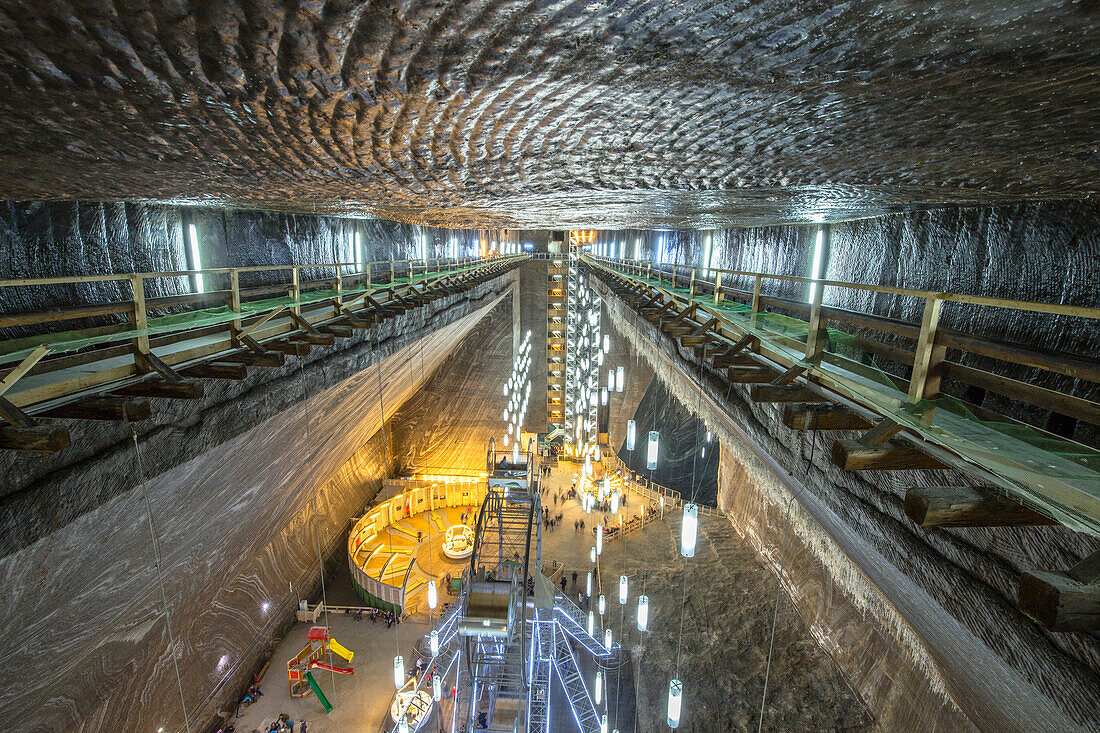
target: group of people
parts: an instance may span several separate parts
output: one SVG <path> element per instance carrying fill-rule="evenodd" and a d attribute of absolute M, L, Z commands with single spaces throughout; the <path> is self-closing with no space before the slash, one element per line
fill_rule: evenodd
<path fill-rule="evenodd" d="M 394 623 L 400 623 L 400 617 L 390 611 L 382 611 L 376 608 L 370 608 L 369 619 L 372 623 L 377 622 L 380 618 L 387 624 L 387 628 L 391 628 Z M 364 610 L 360 609 L 355 612 L 353 619 L 357 621 L 361 621 L 364 615 Z M 349 608 L 345 613 L 351 613 Z"/>
<path fill-rule="evenodd" d="M 295 733 L 295 722 L 291 717 L 284 713 L 275 721 L 262 733 Z M 308 733 L 307 722 L 303 719 L 298 722 L 298 733 Z M 255 731 L 252 733 L 259 733 L 259 731 Z"/>
<path fill-rule="evenodd" d="M 243 705 L 247 706 L 256 701 L 259 697 L 263 695 L 255 681 L 249 685 L 249 687 L 245 695 L 241 701 Z"/>
<path fill-rule="evenodd" d="M 548 508 L 544 507 L 542 521 L 545 528 L 552 531 L 555 527 L 557 525 L 561 523 L 564 515 L 560 512 L 555 515 L 551 515 Z"/>

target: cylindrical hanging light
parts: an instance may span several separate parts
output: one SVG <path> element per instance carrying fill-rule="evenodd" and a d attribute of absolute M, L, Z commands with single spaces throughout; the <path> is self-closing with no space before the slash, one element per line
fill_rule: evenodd
<path fill-rule="evenodd" d="M 594 459 L 597 463 L 602 460 L 602 452 L 599 445 L 597 443 L 594 447 Z"/>
<path fill-rule="evenodd" d="M 410 733 L 410 727 L 408 722 L 406 716 L 402 716 L 400 720 L 398 725 L 398 729 L 399 733 Z"/>
<path fill-rule="evenodd" d="M 627 427 L 626 448 L 629 452 L 635 450 L 636 432 L 636 421 L 632 419 L 628 420 Z"/>
<path fill-rule="evenodd" d="M 606 649 L 611 650 L 613 643 L 612 630 L 610 626 L 605 629 L 604 634 L 604 645 Z"/>
<path fill-rule="evenodd" d="M 596 549 L 594 546 L 590 548 L 590 561 L 593 563 L 597 562 L 596 561 Z"/>
<path fill-rule="evenodd" d="M 625 575 L 621 575 L 619 581 L 619 601 L 620 605 L 625 605 L 628 597 L 628 577 Z"/>
<path fill-rule="evenodd" d="M 605 615 L 606 609 L 606 600 L 604 594 L 600 594 L 598 598 L 598 611 L 601 616 Z"/>
<path fill-rule="evenodd" d="M 618 366 L 616 370 L 615 388 L 617 392 L 623 392 L 625 387 L 625 366 Z"/>
<path fill-rule="evenodd" d="M 433 610 L 436 608 L 438 602 L 436 582 L 435 580 L 431 580 L 428 582 L 427 597 L 429 608 Z"/>
<path fill-rule="evenodd" d="M 600 733 L 608 733 L 608 718 L 606 713 L 604 713 L 601 718 L 600 727 Z"/>
<path fill-rule="evenodd" d="M 586 596 L 591 596 L 592 590 L 592 585 L 593 575 L 590 570 L 587 574 L 586 587 Z"/>
<path fill-rule="evenodd" d="M 505 384 L 502 388 L 502 393 L 505 397 L 506 396 L 508 395 L 509 385 Z"/>
<path fill-rule="evenodd" d="M 658 447 L 659 441 L 659 435 L 658 431 L 649 431 L 647 454 L 647 470 L 655 470 L 657 466 Z"/>
<path fill-rule="evenodd" d="M 607 384 L 609 392 L 615 390 L 616 383 L 615 378 L 615 370 L 609 368 L 608 373 L 608 382 Z"/>
<path fill-rule="evenodd" d="M 610 338 L 609 334 L 603 334 L 603 341 L 602 346 L 605 353 L 609 352 L 610 346 Z"/>
<path fill-rule="evenodd" d="M 698 509 L 697 505 L 693 503 L 685 504 L 682 523 L 681 554 L 685 557 L 690 558 L 694 556 L 696 543 L 698 520 Z"/>
<path fill-rule="evenodd" d="M 439 645 L 439 635 L 437 630 L 432 629 L 429 636 L 431 654 L 433 657 L 438 655 Z"/>
<path fill-rule="evenodd" d="M 603 678 L 602 671 L 597 670 L 595 678 L 594 691 L 594 701 L 598 706 L 602 701 L 602 686 Z"/>
<path fill-rule="evenodd" d="M 513 444 L 512 459 L 512 464 L 518 464 L 519 460 L 519 444 L 518 440 Z M 518 427 L 517 432 L 518 434 Z"/>
<path fill-rule="evenodd" d="M 620 496 L 618 491 L 613 491 L 611 494 L 611 510 L 613 515 L 617 515 L 619 508 L 619 502 Z"/>
<path fill-rule="evenodd" d="M 678 727 L 680 721 L 682 698 L 682 684 L 680 680 L 676 679 L 671 679 L 669 686 L 667 712 L 667 722 L 670 728 L 674 729 Z"/>
<path fill-rule="evenodd" d="M 510 409 L 511 403 L 509 403 L 509 408 L 504 410 L 503 415 L 503 420 L 507 422 L 511 421 L 510 420 Z"/>
<path fill-rule="evenodd" d="M 603 541 L 603 537 L 604 531 L 603 524 L 597 525 L 595 550 L 597 556 L 602 555 Z"/>
<path fill-rule="evenodd" d="M 602 367 L 604 360 L 604 352 L 600 350 L 597 354 L 597 365 Z"/>
<path fill-rule="evenodd" d="M 435 674 L 432 681 L 433 693 L 433 699 L 438 703 L 441 699 L 442 694 L 441 685 L 441 677 L 439 674 Z"/>
<path fill-rule="evenodd" d="M 397 655 L 394 657 L 393 670 L 394 680 L 396 689 L 400 689 L 403 685 L 405 680 L 404 664 L 402 655 Z"/>
<path fill-rule="evenodd" d="M 601 388 L 600 397 L 601 405 L 607 406 L 608 402 L 608 389 L 605 387 Z"/>
<path fill-rule="evenodd" d="M 588 612 L 587 627 L 587 632 L 590 636 L 594 636 L 594 613 L 591 611 Z"/>
<path fill-rule="evenodd" d="M 584 468 L 584 472 L 585 476 L 592 476 L 592 463 L 590 455 L 586 455 L 585 458 Z"/>
<path fill-rule="evenodd" d="M 649 607 L 649 600 L 647 595 L 644 594 L 639 596 L 637 612 L 637 623 L 639 631 L 646 631 L 648 623 Z"/>

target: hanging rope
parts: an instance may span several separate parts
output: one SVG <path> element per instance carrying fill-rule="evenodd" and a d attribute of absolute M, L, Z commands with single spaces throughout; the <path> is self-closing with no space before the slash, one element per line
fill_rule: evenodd
<path fill-rule="evenodd" d="M 311 486 L 313 518 L 316 550 L 318 562 L 322 593 L 322 605 L 325 615 L 325 626 L 331 629 L 325 579 L 325 571 L 321 546 L 318 506 L 317 483 L 311 472 L 310 476 Z M 302 399 L 305 407 L 306 419 L 305 433 L 307 450 L 307 454 L 312 451 L 311 429 L 312 417 L 311 400 L 307 393 L 304 375 L 304 356 L 299 356 L 299 378 L 302 390 Z M 330 685 L 334 699 L 336 691 L 335 673 L 330 669 Z M 335 717 L 338 733 L 340 729 L 340 719 L 338 711 Z M 324 373 L 322 368 L 322 392 L 324 387 Z"/>
<path fill-rule="evenodd" d="M 159 546 L 159 539 L 155 526 L 151 504 L 148 494 L 147 484 L 140 453 L 137 432 L 126 415 L 126 425 L 130 429 L 134 448 L 134 455 L 139 477 L 143 500 L 145 505 L 152 547 L 154 555 L 155 567 L 160 593 L 173 664 L 177 681 L 186 731 L 190 733 L 189 716 L 182 684 L 182 679 L 179 667 L 162 569 L 162 559 Z"/>
<path fill-rule="evenodd" d="M 812 463 L 816 446 L 816 436 L 813 430 L 813 423 L 816 413 L 811 412 L 808 419 L 807 431 L 811 437 L 811 449 L 808 461 L 803 476 L 802 486 L 797 492 L 793 493 L 787 503 L 785 514 L 784 531 L 780 563 L 778 573 L 776 595 L 773 613 L 773 619 L 770 637 L 765 678 L 760 711 L 758 721 L 758 733 L 762 730 L 762 726 L 769 681 L 776 629 L 779 604 L 781 595 L 782 581 L 789 530 L 789 519 L 792 502 L 806 489 L 806 482 Z"/>

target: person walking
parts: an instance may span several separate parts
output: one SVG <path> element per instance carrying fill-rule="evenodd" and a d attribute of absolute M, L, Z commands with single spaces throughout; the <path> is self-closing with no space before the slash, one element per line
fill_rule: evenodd
<path fill-rule="evenodd" d="M 567 581 L 563 570 L 563 574 L 561 580 L 561 588 L 564 595 L 567 583 Z"/>
<path fill-rule="evenodd" d="M 572 573 L 572 583 L 574 590 L 577 586 L 577 583 L 578 575 L 577 571 L 574 570 Z"/>

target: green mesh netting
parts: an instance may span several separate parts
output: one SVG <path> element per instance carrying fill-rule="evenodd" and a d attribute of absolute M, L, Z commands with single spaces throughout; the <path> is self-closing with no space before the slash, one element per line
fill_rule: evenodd
<path fill-rule="evenodd" d="M 0 365 L 20 362 L 38 347 L 44 345 L 49 346 L 51 355 L 74 352 L 93 346 L 127 341 L 144 336 L 153 336 L 225 323 L 264 314 L 278 308 L 305 305 L 336 298 L 336 289 L 322 289 L 303 293 L 296 299 L 286 296 L 243 302 L 239 313 L 225 306 L 194 310 L 181 313 L 149 318 L 145 329 L 135 329 L 123 323 L 105 327 L 68 330 L 7 341 L 0 345 Z M 460 273 L 482 265 L 476 265 L 457 269 L 432 272 L 394 280 L 383 284 L 384 288 L 410 284 Z M 342 296 L 346 302 L 365 292 L 372 292 L 380 288 L 360 286 L 343 289 Z"/>
<path fill-rule="evenodd" d="M 667 279 L 647 278 L 617 267 L 610 268 L 624 275 L 715 311 L 741 329 L 760 338 L 767 347 L 815 373 L 839 384 L 869 407 L 929 441 L 984 468 L 1008 482 L 1018 499 L 1073 529 L 1100 536 L 1100 451 L 1005 418 L 995 418 L 949 395 L 910 404 L 897 379 L 878 366 L 877 356 L 860 347 L 861 338 L 833 328 L 824 331 L 824 350 L 820 364 L 805 361 L 805 348 L 809 333 L 808 322 L 781 314 L 764 312 L 753 314 L 750 306 L 735 302 L 714 303 L 712 294 L 691 294 L 688 288 L 671 286 Z"/>

